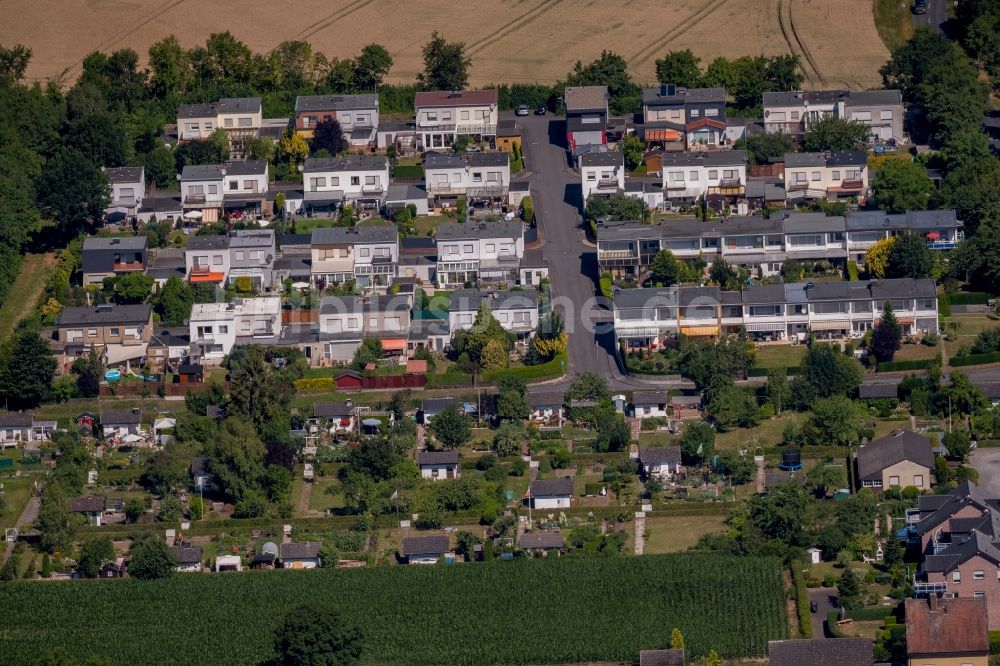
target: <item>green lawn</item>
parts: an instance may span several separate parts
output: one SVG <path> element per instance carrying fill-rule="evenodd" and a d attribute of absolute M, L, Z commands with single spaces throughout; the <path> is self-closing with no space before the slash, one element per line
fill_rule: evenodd
<path fill-rule="evenodd" d="M 0 530 L 14 526 L 31 497 L 32 491 L 33 477 L 26 476 L 15 478 L 7 478 L 0 480 L 3 486 L 3 491 L 7 509 L 0 515 Z"/>
<path fill-rule="evenodd" d="M 914 28 L 910 10 L 911 2 L 907 0 L 874 0 L 874 12 L 876 27 L 880 37 L 890 52 L 894 50 L 912 36 Z"/>
<path fill-rule="evenodd" d="M 417 216 L 414 221 L 414 226 L 417 236 L 427 236 L 432 234 L 440 224 L 455 221 L 451 218 L 443 215 L 424 215 L 422 216 Z"/>
<path fill-rule="evenodd" d="M 980 332 L 986 330 L 1000 327 L 1000 320 L 993 319 L 985 315 L 957 315 L 947 319 L 943 326 L 944 331 L 954 339 L 950 341 L 941 341 L 945 346 L 946 353 L 949 358 L 957 354 L 960 348 L 964 346 L 971 346 Z"/>
<path fill-rule="evenodd" d="M 644 554 L 650 555 L 683 552 L 694 546 L 702 535 L 725 531 L 725 515 L 711 516 L 702 516 L 650 517 L 646 518 L 646 540 Z"/>
<path fill-rule="evenodd" d="M 312 218 L 310 219 L 296 219 L 294 222 L 294 232 L 297 234 L 309 234 L 314 228 L 326 228 L 334 226 L 334 220 L 329 218 Z"/>
<path fill-rule="evenodd" d="M 799 366 L 807 350 L 807 345 L 775 344 L 757 346 L 754 366 L 762 368 L 783 368 Z"/>
<path fill-rule="evenodd" d="M 43 293 L 47 280 L 48 274 L 54 258 L 52 254 L 28 254 L 24 258 L 19 272 L 0 309 L 0 338 L 7 338 L 14 330 L 18 323 L 28 315 L 36 306 Z"/>
<path fill-rule="evenodd" d="M 941 353 L 940 346 L 933 347 L 921 344 L 904 344 L 896 353 L 893 358 L 893 361 L 921 360 L 939 358 Z"/>
<path fill-rule="evenodd" d="M 809 414 L 797 414 L 789 412 L 784 412 L 780 416 L 762 421 L 757 427 L 749 429 L 739 429 L 717 434 L 715 452 L 734 451 L 741 448 L 752 448 L 756 446 L 767 447 L 777 446 L 781 443 L 784 430 L 789 423 L 802 422 L 807 418 Z"/>

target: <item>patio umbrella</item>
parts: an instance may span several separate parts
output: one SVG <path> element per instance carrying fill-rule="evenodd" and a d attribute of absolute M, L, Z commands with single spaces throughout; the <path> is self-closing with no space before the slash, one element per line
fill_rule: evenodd
<path fill-rule="evenodd" d="M 362 421 L 363 425 L 367 427 L 378 427 L 381 425 L 381 421 L 379 419 L 369 418 Z"/>
<path fill-rule="evenodd" d="M 301 282 L 296 282 L 292 283 L 291 287 L 295 289 L 306 289 L 310 287 L 309 283 L 299 281 Z"/>
<path fill-rule="evenodd" d="M 199 211 L 193 210 L 185 213 L 183 217 L 191 220 L 200 219 L 203 217 L 203 213 Z"/>
<path fill-rule="evenodd" d="M 935 240 L 940 239 L 940 233 L 936 232 L 931 232 L 927 234 L 927 238 L 931 240 Z"/>

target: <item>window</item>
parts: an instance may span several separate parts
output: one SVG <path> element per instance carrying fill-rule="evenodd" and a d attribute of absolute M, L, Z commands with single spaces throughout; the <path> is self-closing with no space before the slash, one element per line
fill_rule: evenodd
<path fill-rule="evenodd" d="M 840 171 L 836 170 L 835 170 L 831 172 L 831 179 L 834 181 L 839 181 L 841 180 L 840 175 Z"/>
<path fill-rule="evenodd" d="M 384 321 L 384 326 L 386 330 L 390 330 L 395 331 L 401 330 L 401 321 L 400 317 L 386 317 Z"/>
<path fill-rule="evenodd" d="M 464 110 L 460 111 L 460 119 L 464 121 L 468 121 L 470 118 L 470 112 L 467 110 Z"/>
<path fill-rule="evenodd" d="M 218 186 L 213 184 L 209 185 L 208 186 L 208 194 L 218 194 Z"/>
<path fill-rule="evenodd" d="M 495 244 L 489 242 L 486 246 L 486 252 L 490 253 L 494 253 L 496 248 Z"/>
<path fill-rule="evenodd" d="M 898 476 L 890 476 L 889 482 L 889 486 L 891 487 L 900 485 L 899 478 Z"/>
<path fill-rule="evenodd" d="M 985 572 L 982 570 L 977 570 L 973 572 L 973 579 L 976 580 L 984 580 L 985 576 Z"/>
<path fill-rule="evenodd" d="M 670 119 L 680 119 L 681 117 L 681 110 L 679 109 L 672 109 L 669 111 L 669 115 Z"/>
<path fill-rule="evenodd" d="M 370 256 L 370 249 L 368 248 L 360 248 L 359 251 L 359 255 L 360 257 L 364 257 L 366 258 Z"/>
<path fill-rule="evenodd" d="M 914 484 L 917 488 L 921 488 L 924 484 L 924 479 L 923 475 L 914 475 Z"/>
<path fill-rule="evenodd" d="M 425 115 L 426 120 L 429 122 L 436 122 L 437 120 L 437 115 L 435 111 L 435 113 L 427 112 Z"/>
<path fill-rule="evenodd" d="M 681 171 L 675 171 L 668 174 L 670 182 L 681 183 L 685 181 L 684 177 L 684 173 Z"/>
<path fill-rule="evenodd" d="M 255 189 L 255 181 L 253 180 L 244 180 L 243 183 L 243 189 L 247 190 L 251 190 Z"/>
<path fill-rule="evenodd" d="M 316 178 L 310 178 L 310 191 L 317 191 L 321 187 L 326 187 L 326 177 L 318 177 Z"/>
<path fill-rule="evenodd" d="M 97 329 L 88 329 L 88 336 L 91 337 L 96 337 L 97 335 Z"/>
<path fill-rule="evenodd" d="M 212 335 L 213 331 L 213 326 L 199 326 L 197 329 L 198 336 L 203 337 Z"/>
<path fill-rule="evenodd" d="M 339 186 L 339 177 L 331 177 L 330 180 L 330 185 L 334 187 Z"/>
<path fill-rule="evenodd" d="M 348 318 L 348 329 L 358 329 L 360 326 L 360 319 L 356 317 Z"/>
<path fill-rule="evenodd" d="M 224 126 L 228 128 L 232 128 L 234 126 L 232 118 L 225 118 L 224 121 Z"/>
<path fill-rule="evenodd" d="M 698 109 L 692 109 L 690 112 L 690 117 L 693 118 L 697 118 L 701 116 L 701 111 Z"/>
<path fill-rule="evenodd" d="M 880 120 L 887 120 L 891 121 L 893 118 L 893 112 L 890 110 L 884 110 L 880 112 Z"/>
<path fill-rule="evenodd" d="M 712 108 L 705 110 L 705 116 L 710 117 L 714 117 L 719 115 L 719 110 L 715 108 Z"/>
<path fill-rule="evenodd" d="M 737 171 L 733 169 L 723 170 L 723 178 L 726 180 L 733 180 L 737 178 Z"/>
<path fill-rule="evenodd" d="M 378 317 L 369 317 L 369 327 L 372 328 L 377 328 L 378 326 Z"/>
<path fill-rule="evenodd" d="M 196 132 L 199 131 L 199 124 L 197 123 L 189 123 L 187 126 L 188 131 Z"/>
<path fill-rule="evenodd" d="M 379 184 L 378 176 L 365 176 L 365 185 L 374 186 Z"/>
<path fill-rule="evenodd" d="M 350 185 L 353 186 L 359 186 L 360 184 L 360 177 L 358 176 L 351 176 L 350 179 Z"/>
<path fill-rule="evenodd" d="M 481 183 L 482 181 L 482 172 L 472 172 L 472 179 L 474 183 Z"/>
<path fill-rule="evenodd" d="M 459 249 L 457 245 L 449 245 L 451 246 L 446 246 L 446 250 L 448 254 L 454 255 L 455 254 L 459 254 Z"/>
<path fill-rule="evenodd" d="M 596 172 L 588 172 L 586 176 L 586 180 L 589 182 L 595 182 L 596 180 Z"/>
<path fill-rule="evenodd" d="M 794 182 L 799 183 L 806 183 L 806 172 L 794 172 L 793 175 Z"/>
<path fill-rule="evenodd" d="M 235 251 L 234 256 L 237 261 L 241 261 L 245 259 L 245 252 L 243 251 Z"/>
<path fill-rule="evenodd" d="M 861 173 L 859 169 L 850 169 L 845 171 L 845 180 L 858 180 L 860 177 L 860 173 Z"/>
<path fill-rule="evenodd" d="M 240 117 L 239 120 L 239 127 L 252 127 L 252 117 Z"/>
<path fill-rule="evenodd" d="M 228 334 L 228 326 L 226 325 L 220 325 L 219 328 L 219 333 L 222 334 Z"/>
<path fill-rule="evenodd" d="M 800 115 L 798 111 L 792 111 L 790 117 L 791 121 L 798 121 L 799 119 L 799 115 Z"/>
<path fill-rule="evenodd" d="M 811 173 L 811 180 L 815 182 L 821 180 L 821 172 L 819 171 L 814 171 L 812 172 Z"/>
<path fill-rule="evenodd" d="M 253 260 L 260 260 L 262 256 L 262 251 L 259 250 L 255 250 L 250 252 L 250 258 Z"/>
<path fill-rule="evenodd" d="M 223 264 L 223 259 L 222 255 L 213 255 L 212 261 L 213 265 L 220 266 Z"/>
<path fill-rule="evenodd" d="M 985 598 L 985 592 L 975 592 L 974 595 L 975 598 Z M 973 666 L 970 664 L 966 666 Z"/>
<path fill-rule="evenodd" d="M 786 120 L 786 116 L 785 112 L 771 112 L 769 119 L 774 122 L 783 122 Z"/>
<path fill-rule="evenodd" d="M 119 336 L 120 334 L 120 329 L 117 327 L 112 327 L 110 330 L 110 335 L 113 336 Z"/>
<path fill-rule="evenodd" d="M 952 575 L 952 578 L 953 582 L 957 583 L 961 582 L 961 572 L 959 571 L 954 571 Z"/>
<path fill-rule="evenodd" d="M 709 170 L 708 175 L 708 179 L 711 180 L 717 180 L 718 178 L 718 170 Z"/>
<path fill-rule="evenodd" d="M 452 112 L 450 111 L 445 111 L 443 112 L 442 113 L 442 121 L 451 121 L 452 119 Z"/>
<path fill-rule="evenodd" d="M 698 171 L 693 170 L 689 172 L 689 176 L 690 180 L 694 181 L 698 181 L 699 180 Z"/>
<path fill-rule="evenodd" d="M 351 122 L 351 115 L 348 113 L 344 113 L 340 115 L 340 118 L 343 123 L 348 124 Z"/>
<path fill-rule="evenodd" d="M 467 245 L 463 245 L 463 253 L 473 253 L 475 247 L 471 244 L 465 244 Z"/>
<path fill-rule="evenodd" d="M 858 111 L 852 113 L 851 120 L 854 121 L 868 122 L 872 120 L 872 115 L 870 111 Z"/>
<path fill-rule="evenodd" d="M 238 181 L 233 180 L 228 182 L 228 189 L 231 190 L 236 190 L 240 187 Z"/>

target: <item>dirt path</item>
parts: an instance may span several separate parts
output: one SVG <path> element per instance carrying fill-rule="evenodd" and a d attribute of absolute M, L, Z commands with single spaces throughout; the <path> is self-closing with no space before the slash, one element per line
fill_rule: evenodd
<path fill-rule="evenodd" d="M 307 515 L 311 512 L 309 510 L 311 493 L 313 488 L 313 483 L 305 480 L 299 499 L 297 511 L 297 515 Z"/>
<path fill-rule="evenodd" d="M 38 514 L 40 506 L 40 497 L 37 495 L 32 495 L 17 521 L 15 525 L 18 529 L 23 531 L 24 528 L 32 523 L 36 518 Z M 6 563 L 11 556 L 13 552 L 16 542 L 6 542 L 5 549 L 0 566 Z"/>
<path fill-rule="evenodd" d="M 0 338 L 5 338 L 13 332 L 19 322 L 28 316 L 36 306 L 43 292 L 47 282 L 48 272 L 55 263 L 56 255 L 52 252 L 43 254 L 30 254 L 26 255 L 16 279 L 0 308 Z"/>

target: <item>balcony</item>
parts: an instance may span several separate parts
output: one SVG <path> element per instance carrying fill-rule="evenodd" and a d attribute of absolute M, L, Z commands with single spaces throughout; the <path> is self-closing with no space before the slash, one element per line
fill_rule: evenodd
<path fill-rule="evenodd" d="M 371 185 L 367 184 L 361 187 L 362 194 L 369 195 L 381 195 L 385 193 L 385 190 L 381 184 L 373 184 Z"/>
<path fill-rule="evenodd" d="M 113 266 L 113 271 L 117 273 L 124 272 L 144 271 L 144 264 L 141 262 L 116 262 Z"/>
<path fill-rule="evenodd" d="M 619 183 L 616 179 L 603 179 L 597 182 L 596 190 L 608 190 L 617 191 L 621 189 Z"/>
<path fill-rule="evenodd" d="M 606 250 L 597 252 L 599 261 L 609 260 L 628 259 L 634 260 L 638 258 L 638 255 L 632 250 Z"/>
<path fill-rule="evenodd" d="M 480 135 L 496 135 L 496 125 L 489 123 L 479 123 L 473 124 L 466 123 L 455 126 L 455 134 Z"/>
<path fill-rule="evenodd" d="M 492 258 L 483 258 L 480 262 L 480 268 L 484 270 L 491 269 L 515 269 L 519 267 L 520 263 L 520 259 L 515 255 L 505 255 Z"/>
<path fill-rule="evenodd" d="M 427 189 L 428 193 L 432 195 L 464 195 L 468 188 L 463 185 L 459 185 L 453 186 L 445 184 L 446 185 L 440 185 L 430 184 Z"/>

